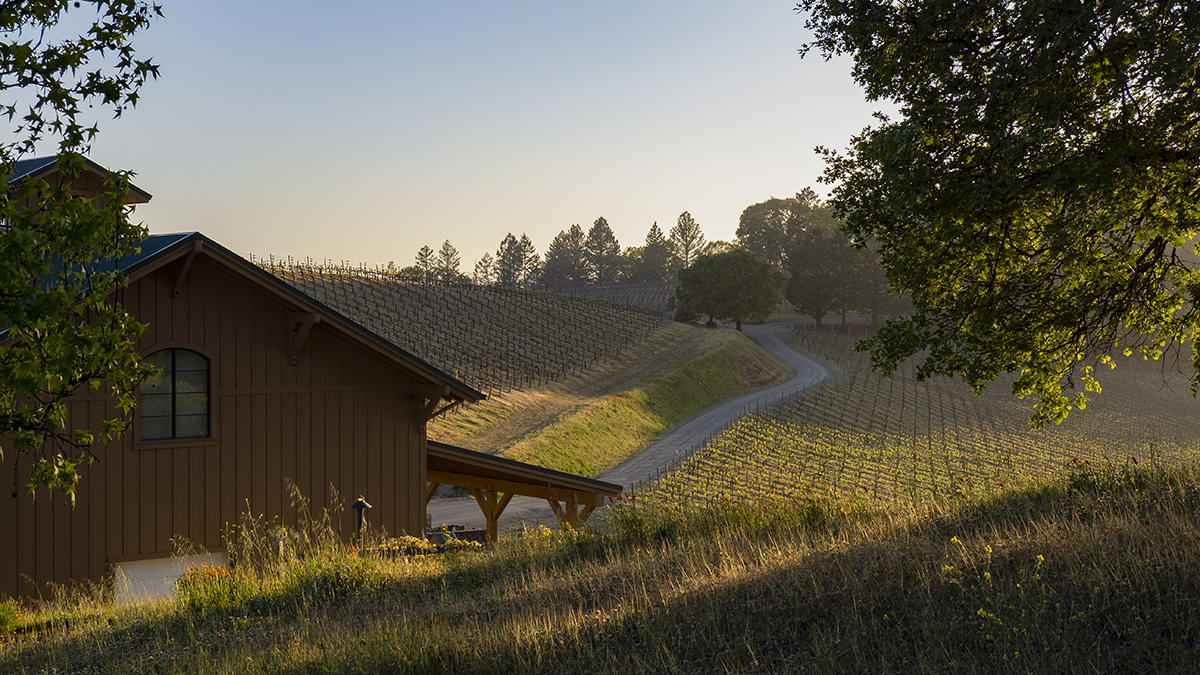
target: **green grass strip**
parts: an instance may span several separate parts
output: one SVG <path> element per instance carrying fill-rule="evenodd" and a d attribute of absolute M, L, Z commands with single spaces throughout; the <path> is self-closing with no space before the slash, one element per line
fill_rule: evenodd
<path fill-rule="evenodd" d="M 675 424 L 716 404 L 785 378 L 792 371 L 738 331 L 714 331 L 709 348 L 687 363 L 660 376 L 644 387 L 600 398 L 571 410 L 549 425 L 534 432 L 514 445 L 504 454 L 511 458 L 561 471 L 591 476 L 607 470 L 644 448 L 658 435 Z"/>

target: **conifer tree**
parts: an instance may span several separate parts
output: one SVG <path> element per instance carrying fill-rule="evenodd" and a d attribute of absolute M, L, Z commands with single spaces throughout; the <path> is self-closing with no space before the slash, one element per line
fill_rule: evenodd
<path fill-rule="evenodd" d="M 415 266 L 420 272 L 422 283 L 429 283 L 433 278 L 435 265 L 434 252 L 428 245 L 424 245 L 418 252 L 415 257 Z"/>
<path fill-rule="evenodd" d="M 462 276 L 460 270 L 461 259 L 458 251 L 447 238 L 444 242 L 439 250 L 435 263 L 435 270 L 438 280 L 447 283 L 456 281 Z"/>
<path fill-rule="evenodd" d="M 688 267 L 693 263 L 700 254 L 705 244 L 705 238 L 698 224 L 689 213 L 685 211 L 679 216 L 676 226 L 670 230 L 670 240 L 673 258 L 673 268 L 677 270 Z"/>
<path fill-rule="evenodd" d="M 605 218 L 601 217 L 594 222 L 593 226 L 589 231 L 584 243 L 584 254 L 588 267 L 590 282 L 597 284 L 608 284 L 616 280 L 616 272 L 618 267 L 621 251 L 619 243 Z"/>

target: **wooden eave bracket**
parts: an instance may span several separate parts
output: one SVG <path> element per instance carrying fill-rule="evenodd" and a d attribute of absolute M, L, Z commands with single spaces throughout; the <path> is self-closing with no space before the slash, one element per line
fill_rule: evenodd
<path fill-rule="evenodd" d="M 173 290 L 173 298 L 178 298 L 180 294 L 196 255 L 202 248 L 202 241 L 196 240 L 193 244 L 191 250 L 187 255 L 176 279 Z"/>
<path fill-rule="evenodd" d="M 419 389 L 419 393 L 423 398 L 427 398 L 422 411 L 422 421 L 427 422 L 457 405 L 462 401 L 455 399 L 450 399 L 446 404 L 439 407 L 443 399 L 449 399 L 450 386 L 428 385 L 422 385 Z"/>
<path fill-rule="evenodd" d="M 289 322 L 293 327 L 293 331 L 290 348 L 290 365 L 296 365 L 298 361 L 298 355 L 312 329 L 322 319 L 318 313 L 309 313 L 295 312 L 289 314 Z"/>

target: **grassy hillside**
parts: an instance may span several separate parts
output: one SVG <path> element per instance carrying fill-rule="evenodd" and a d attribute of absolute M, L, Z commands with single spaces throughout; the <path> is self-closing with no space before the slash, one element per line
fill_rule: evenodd
<path fill-rule="evenodd" d="M 673 323 L 633 348 L 597 367 L 542 387 L 513 393 L 430 424 L 429 435 L 433 439 L 573 473 L 593 475 L 610 468 L 648 444 L 657 434 L 674 424 L 721 401 L 786 378 L 791 370 L 736 331 L 714 330 Z"/>
<path fill-rule="evenodd" d="M 197 569 L 173 601 L 112 610 L 94 596 L 26 606 L 0 605 L 0 630 L 15 632 L 0 645 L 0 672 L 299 673 L 889 672 L 968 673 L 1195 672 L 1200 656 L 1200 469 L 1196 401 L 1146 371 L 1109 375 L 1104 394 L 1061 427 L 1037 433 L 1025 426 L 1029 410 L 1000 387 L 981 398 L 950 382 L 917 383 L 906 374 L 889 381 L 872 376 L 844 340 L 800 335 L 803 344 L 839 368 L 841 380 L 787 404 L 750 416 L 664 481 L 614 502 L 580 531 L 523 530 L 506 536 L 490 550 L 463 546 L 434 556 L 415 541 L 391 542 L 396 557 L 380 558 L 342 547 L 332 536 L 252 526 L 233 539 L 234 557 L 245 562 L 232 574 Z M 689 378 L 717 384 L 704 359 L 671 361 L 680 344 L 702 345 L 724 332 L 672 329 L 624 356 L 641 369 L 618 365 L 571 386 L 636 391 L 669 404 L 671 393 L 686 397 Z M 483 420 L 458 432 L 480 439 L 504 423 Z M 278 538 L 299 555 L 279 559 L 265 554 Z M 738 338 L 711 353 L 738 353 Z"/>
<path fill-rule="evenodd" d="M 16 633 L 0 646 L 0 672 L 286 673 L 317 672 L 393 673 L 800 672 L 1060 673 L 1065 672 L 1192 672 L 1200 656 L 1200 473 L 1193 466 L 1158 472 L 1124 465 L 1081 469 L 1054 481 L 984 495 L 927 502 L 823 500 L 676 510 L 627 505 L 611 511 L 595 528 L 575 533 L 533 530 L 506 538 L 495 548 L 383 561 L 332 548 L 264 570 L 259 577 L 195 574 L 188 591 L 174 602 L 116 610 L 77 605 L 25 608 Z"/>

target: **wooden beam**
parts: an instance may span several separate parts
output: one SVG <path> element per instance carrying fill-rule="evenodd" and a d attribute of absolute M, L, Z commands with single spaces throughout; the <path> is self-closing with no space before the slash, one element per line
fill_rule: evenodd
<path fill-rule="evenodd" d="M 178 298 L 185 282 L 196 254 L 202 249 L 202 241 L 197 240 L 193 243 L 192 248 L 185 259 L 182 267 L 176 279 L 173 290 L 173 298 Z"/>
<path fill-rule="evenodd" d="M 451 399 L 450 401 L 441 407 L 429 412 L 425 420 L 427 422 L 456 406 L 461 404 L 463 401 L 456 399 Z"/>
<path fill-rule="evenodd" d="M 501 494 L 500 491 L 475 488 L 470 489 L 486 519 L 486 538 L 488 542 L 493 543 L 497 540 L 498 530 L 498 520 L 514 495 L 510 493 Z"/>
<path fill-rule="evenodd" d="M 560 524 L 566 521 L 567 517 L 561 504 L 555 499 L 547 499 L 547 500 Z"/>
<path fill-rule="evenodd" d="M 555 515 L 564 529 L 571 529 L 576 528 L 583 524 L 596 507 L 595 503 L 583 505 L 571 500 L 567 500 L 562 503 L 554 499 L 547 499 Z"/>
<path fill-rule="evenodd" d="M 514 496 L 514 493 L 505 493 L 500 499 L 499 503 L 497 505 L 496 518 L 498 519 L 501 514 L 506 508 Z"/>
<path fill-rule="evenodd" d="M 428 398 L 422 410 L 422 420 L 427 422 L 456 403 L 453 402 L 440 409 L 438 407 L 442 399 L 449 396 L 449 386 L 427 385 L 422 385 L 417 389 L 420 395 Z"/>
<path fill-rule="evenodd" d="M 435 482 L 429 482 L 427 485 L 426 497 L 425 499 L 426 505 L 431 500 L 440 484 L 441 483 Z"/>
<path fill-rule="evenodd" d="M 306 340 L 314 325 L 321 321 L 321 315 L 314 313 L 293 312 L 289 314 L 289 321 L 293 326 L 293 334 L 290 347 L 290 365 L 296 365 L 298 361 L 298 354 Z"/>
<path fill-rule="evenodd" d="M 486 517 L 489 512 L 489 505 L 486 496 L 487 492 L 476 488 L 470 488 L 470 490 L 477 503 Z"/>
<path fill-rule="evenodd" d="M 578 517 L 580 525 L 581 524 L 586 521 L 586 520 L 595 509 L 597 507 L 594 505 L 586 505 L 580 512 Z"/>
<path fill-rule="evenodd" d="M 481 476 L 428 469 L 427 480 L 446 484 L 475 489 L 497 490 L 523 496 L 564 501 L 573 501 L 585 505 L 598 506 L 603 504 L 605 493 L 552 487 L 548 485 L 510 481 Z"/>

